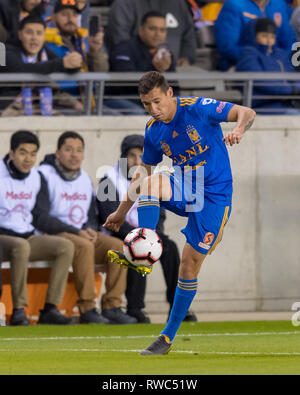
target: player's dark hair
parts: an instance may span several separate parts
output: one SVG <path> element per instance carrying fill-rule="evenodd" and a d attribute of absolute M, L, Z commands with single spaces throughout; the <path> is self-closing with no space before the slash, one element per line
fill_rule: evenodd
<path fill-rule="evenodd" d="M 169 89 L 169 85 L 166 79 L 162 74 L 157 71 L 150 71 L 143 75 L 139 82 L 138 89 L 139 95 L 145 95 L 155 88 L 160 88 L 161 90 L 162 91 L 166 93 Z"/>
<path fill-rule="evenodd" d="M 40 147 L 40 143 L 38 138 L 36 135 L 29 131 L 24 130 L 20 130 L 16 132 L 11 136 L 10 145 L 10 149 L 15 152 L 18 147 L 22 144 L 32 144 L 36 145 L 38 150 Z"/>
<path fill-rule="evenodd" d="M 21 20 L 19 24 L 18 30 L 23 30 L 24 28 L 27 24 L 31 24 L 36 23 L 34 24 L 39 24 L 43 25 L 44 29 L 46 29 L 46 25 L 43 19 L 38 15 L 34 13 L 30 14 L 26 17 Z"/>
<path fill-rule="evenodd" d="M 57 145 L 57 149 L 60 150 L 62 146 L 63 146 L 65 142 L 68 138 L 75 139 L 79 139 L 82 143 L 82 144 L 84 148 L 85 144 L 83 137 L 77 133 L 73 131 L 66 131 L 59 137 Z"/>
<path fill-rule="evenodd" d="M 161 18 L 165 19 L 166 17 L 165 15 L 158 11 L 150 11 L 146 13 L 142 17 L 140 25 L 142 26 L 146 23 L 149 18 Z"/>

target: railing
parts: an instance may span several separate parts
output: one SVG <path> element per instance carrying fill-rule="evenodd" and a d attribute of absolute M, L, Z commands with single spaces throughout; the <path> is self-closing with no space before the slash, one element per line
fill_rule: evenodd
<path fill-rule="evenodd" d="M 251 107 L 253 99 L 257 98 L 262 99 L 278 99 L 283 100 L 300 99 L 300 96 L 253 96 L 253 87 L 258 84 L 266 86 L 268 83 L 282 85 L 287 81 L 295 83 L 300 83 L 300 73 L 238 73 L 206 72 L 196 73 L 164 73 L 169 81 L 176 81 L 179 87 L 180 91 L 204 91 L 212 94 L 210 97 L 221 99 L 218 95 L 226 98 L 226 93 L 233 89 L 240 93 L 240 98 L 241 104 Z M 54 73 L 49 75 L 45 75 L 25 73 L 2 73 L 0 76 L 0 87 L 14 85 L 20 86 L 25 84 L 44 84 L 62 81 L 76 81 L 84 87 L 84 114 L 88 116 L 91 115 L 103 115 L 103 102 L 105 98 L 105 86 L 118 83 L 124 86 L 132 83 L 136 86 L 143 73 L 82 73 L 74 74 Z M 218 83 L 223 84 L 225 88 L 221 93 L 218 89 Z M 95 97 L 95 104 L 93 110 L 92 106 L 93 97 Z"/>

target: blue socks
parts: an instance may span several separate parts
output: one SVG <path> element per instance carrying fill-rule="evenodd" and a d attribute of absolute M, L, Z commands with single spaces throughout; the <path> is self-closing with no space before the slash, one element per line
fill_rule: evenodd
<path fill-rule="evenodd" d="M 166 340 L 172 342 L 181 324 L 185 317 L 197 291 L 198 282 L 197 278 L 193 280 L 185 280 L 179 278 L 174 298 L 173 306 L 171 312 L 167 325 L 161 334 L 165 336 Z M 159 219 L 160 211 L 160 202 L 158 198 L 153 196 L 140 196 L 138 200 L 138 219 L 139 227 L 155 230 Z"/>
<path fill-rule="evenodd" d="M 137 207 L 138 215 L 138 219 L 139 227 L 144 228 L 148 228 L 154 230 L 155 230 L 159 219 L 160 213 L 160 203 L 158 198 L 157 197 L 149 196 L 140 196 L 138 199 L 138 209 Z"/>
<path fill-rule="evenodd" d="M 174 298 L 173 306 L 171 312 L 167 325 L 164 329 L 161 334 L 165 335 L 167 341 L 172 342 L 181 324 L 185 317 L 197 291 L 198 282 L 197 278 L 193 280 L 185 280 L 179 278 Z"/>

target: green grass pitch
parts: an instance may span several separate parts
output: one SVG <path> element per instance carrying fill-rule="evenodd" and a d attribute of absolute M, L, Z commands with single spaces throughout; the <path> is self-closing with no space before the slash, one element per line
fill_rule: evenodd
<path fill-rule="evenodd" d="M 30 374 L 35 375 L 43 374 L 86 375 L 184 375 L 245 374 L 298 375 L 300 371 L 300 328 L 293 327 L 290 321 L 264 321 L 250 322 L 183 323 L 169 355 L 145 357 L 139 355 L 138 351 L 146 347 L 157 337 L 165 325 L 151 324 L 147 325 L 143 324 L 123 326 L 93 325 L 78 325 L 62 327 L 54 326 L 0 327 L 0 375 Z"/>

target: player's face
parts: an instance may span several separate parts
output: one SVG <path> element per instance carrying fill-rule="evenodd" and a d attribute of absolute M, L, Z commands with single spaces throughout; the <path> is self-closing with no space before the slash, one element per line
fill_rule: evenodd
<path fill-rule="evenodd" d="M 34 56 L 38 54 L 42 48 L 44 44 L 45 40 L 45 30 L 44 26 L 38 23 L 30 23 L 25 25 L 23 29 L 18 33 L 20 41 L 22 42 L 22 46 L 23 46 L 28 55 Z"/>
<path fill-rule="evenodd" d="M 163 92 L 160 88 L 155 88 L 147 94 L 140 96 L 142 103 L 145 109 L 152 117 L 158 121 L 166 122 L 170 122 L 173 118 L 176 112 L 177 105 L 176 101 L 173 97 L 173 89 L 170 87 L 167 92 Z"/>
<path fill-rule="evenodd" d="M 166 22 L 165 18 L 153 17 L 148 18 L 144 25 L 140 26 L 139 31 L 139 35 L 141 39 L 147 47 L 152 48 L 157 48 L 158 46 L 166 41 L 167 33 L 167 29 Z"/>
<path fill-rule="evenodd" d="M 60 163 L 66 170 L 71 171 L 75 171 L 79 170 L 83 161 L 84 157 L 84 147 L 80 139 L 76 138 L 67 138 L 64 143 L 60 149 L 56 151 L 56 156 Z"/>
<path fill-rule="evenodd" d="M 129 169 L 135 166 L 140 166 L 142 163 L 142 158 L 143 150 L 140 148 L 134 148 L 130 149 L 127 155 L 127 163 L 128 169 Z"/>
<path fill-rule="evenodd" d="M 37 156 L 38 148 L 36 144 L 29 144 L 25 143 L 27 144 L 20 144 L 16 150 L 14 151 L 10 151 L 9 155 L 14 165 L 19 171 L 23 173 L 28 174 L 34 165 L 36 161 Z"/>

